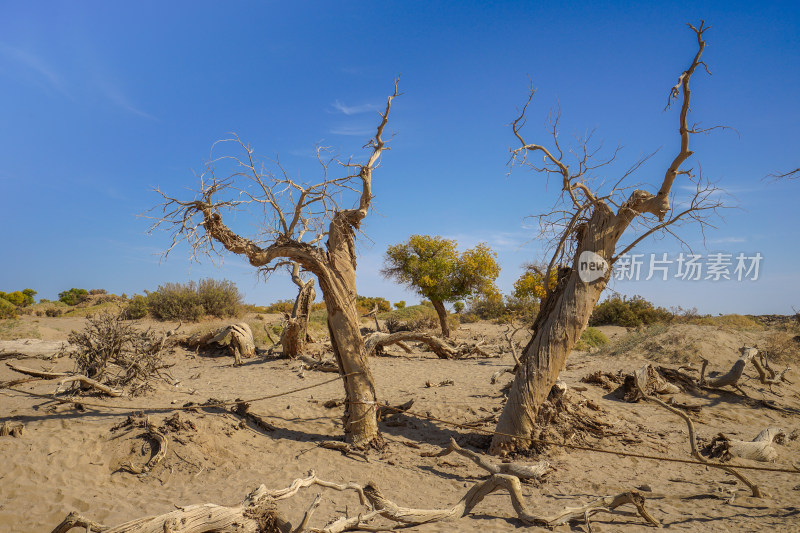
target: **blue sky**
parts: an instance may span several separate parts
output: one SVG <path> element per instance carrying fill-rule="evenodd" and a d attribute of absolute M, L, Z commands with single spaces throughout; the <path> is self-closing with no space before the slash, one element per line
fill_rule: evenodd
<path fill-rule="evenodd" d="M 241 258 L 228 256 L 221 265 L 189 263 L 187 248 L 177 248 L 165 262 L 157 255 L 169 245 L 166 234 L 146 235 L 148 220 L 136 216 L 156 204 L 155 186 L 177 195 L 193 185 L 213 142 L 234 131 L 266 158 L 279 154 L 285 167 L 305 180 L 315 178 L 314 145 L 334 146 L 342 156 L 360 156 L 396 74 L 401 74 L 402 97 L 396 100 L 388 130 L 396 135 L 374 178 L 374 205 L 359 243 L 358 293 L 417 302 L 417 297 L 378 275 L 385 248 L 418 232 L 456 238 L 464 248 L 485 240 L 498 252 L 501 264 L 500 289 L 508 293 L 524 262 L 540 258 L 542 246 L 526 216 L 546 211 L 558 189 L 524 168 L 507 173 L 508 149 L 515 141 L 508 125 L 527 96 L 529 76 L 537 90 L 525 135 L 530 142 L 549 142 L 544 126 L 548 110 L 560 103 L 562 140 L 595 128 L 607 151 L 622 144 L 622 163 L 659 149 L 637 176 L 637 181 L 657 184 L 678 146 L 676 113 L 663 110 L 668 91 L 697 49 L 687 22 L 708 21 L 706 60 L 713 75 L 698 74 L 693 81 L 693 119 L 705 126 L 723 124 L 736 129 L 695 137 L 690 165 L 731 192 L 735 206 L 703 239 L 696 227 L 680 230 L 696 253 L 763 254 L 758 281 L 619 281 L 611 288 L 626 294 L 641 294 L 664 306 L 697 307 L 701 312 L 788 313 L 800 305 L 796 210 L 800 181 L 771 183 L 763 176 L 799 167 L 800 6 L 795 2 L 572 3 L 500 2 L 22 2 L 0 1 L 0 194 L 5 223 L 0 238 L 0 290 L 36 289 L 46 299 L 69 287 L 100 288 L 119 294 L 154 290 L 160 283 L 212 277 L 234 280 L 249 302 L 261 304 L 295 295 L 287 276 L 275 275 L 265 284 Z M 678 254 L 680 247 L 670 239 L 643 244 L 639 252 Z M 608 169 L 609 180 L 622 167 Z"/>

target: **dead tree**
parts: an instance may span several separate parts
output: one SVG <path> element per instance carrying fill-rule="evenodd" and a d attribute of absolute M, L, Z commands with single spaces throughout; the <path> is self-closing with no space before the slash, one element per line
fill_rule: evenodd
<path fill-rule="evenodd" d="M 308 321 L 311 310 L 311 306 L 316 296 L 313 278 L 304 281 L 300 276 L 300 265 L 295 261 L 292 266 L 291 278 L 294 284 L 298 286 L 299 290 L 291 315 L 287 317 L 287 323 L 281 334 L 281 343 L 284 355 L 290 358 L 295 358 L 303 352 L 308 335 Z"/>
<path fill-rule="evenodd" d="M 374 136 L 365 146 L 368 152 L 365 162 L 340 161 L 333 157 L 325 158 L 326 149 L 317 149 L 317 155 L 322 171 L 321 179 L 315 183 L 301 182 L 290 177 L 277 160 L 272 163 L 277 170 L 272 172 L 266 162 L 257 159 L 253 149 L 236 137 L 217 142 L 204 172 L 200 177 L 200 187 L 193 199 L 181 200 L 156 189 L 163 199 L 151 230 L 166 229 L 173 238 L 167 254 L 182 241 L 188 242 L 193 260 L 200 254 L 221 253 L 220 246 L 230 252 L 244 256 L 251 265 L 267 273 L 291 260 L 317 278 L 328 311 L 328 327 L 333 351 L 341 372 L 347 399 L 344 416 L 344 428 L 349 440 L 358 447 L 381 443 L 375 413 L 376 392 L 359 327 L 359 316 L 356 307 L 356 234 L 372 203 L 372 174 L 387 146 L 383 137 L 393 99 L 398 96 L 396 80 L 393 94 L 389 96 Z M 261 229 L 258 236 L 244 237 L 225 222 L 234 222 L 233 213 L 259 208 Z M 233 145 L 239 154 L 216 155 L 215 150 L 222 145 Z M 343 208 L 348 192 L 358 196 L 353 208 Z M 334 168 L 339 168 L 342 176 L 332 176 Z"/>
<path fill-rule="evenodd" d="M 523 352 L 517 372 L 491 446 L 492 453 L 504 453 L 531 446 L 528 438 L 534 430 L 537 411 L 545 400 L 564 365 L 567 357 L 586 326 L 592 312 L 611 275 L 611 268 L 619 258 L 649 236 L 667 233 L 674 235 L 672 226 L 688 220 L 708 224 L 708 218 L 721 204 L 713 195 L 716 189 L 681 167 L 692 154 L 689 145 L 691 134 L 703 131 L 686 123 L 690 107 L 690 80 L 699 66 L 706 67 L 701 58 L 705 45 L 703 35 L 707 29 L 702 22 L 698 28 L 689 25 L 696 35 L 698 50 L 688 69 L 681 74 L 676 85 L 670 89 L 667 108 L 675 101 L 680 101 L 679 129 L 680 147 L 655 193 L 639 189 L 631 191 L 622 183 L 650 157 L 642 158 L 626 171 L 606 193 L 594 184 L 599 169 L 614 162 L 618 151 L 607 160 L 598 160 L 597 151 L 589 147 L 590 135 L 578 147 L 564 154 L 558 135 L 558 114 L 551 115 L 549 131 L 553 138 L 551 147 L 527 142 L 522 135 L 527 109 L 535 92 L 532 88 L 527 102 L 511 127 L 521 146 L 511 150 L 510 166 L 523 164 L 547 176 L 556 176 L 561 187 L 561 193 L 553 212 L 539 217 L 541 228 L 546 235 L 556 236 L 552 243 L 552 253 L 543 279 L 550 279 L 552 272 L 557 272 L 556 287 L 547 286 L 546 295 L 532 327 L 532 337 Z M 670 198 L 674 183 L 680 175 L 694 184 L 694 195 L 679 209 L 673 206 Z M 600 267 L 602 273 L 598 279 L 581 276 L 580 263 L 589 260 Z M 636 226 L 636 236 L 626 243 L 621 242 L 624 233 L 632 225 Z M 532 161 L 543 156 L 541 167 Z M 575 164 L 569 158 L 575 156 Z"/>

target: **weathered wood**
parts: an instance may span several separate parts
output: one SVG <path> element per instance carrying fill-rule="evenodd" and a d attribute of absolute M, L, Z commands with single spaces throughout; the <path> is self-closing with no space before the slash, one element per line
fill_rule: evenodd
<path fill-rule="evenodd" d="M 162 515 L 133 520 L 112 528 L 107 528 L 72 513 L 54 529 L 52 533 L 66 533 L 74 527 L 83 527 L 91 531 L 111 533 L 162 533 L 166 532 L 205 533 L 212 531 L 219 533 L 301 533 L 307 525 L 309 517 L 319 502 L 318 496 L 305 513 L 296 529 L 278 512 L 276 502 L 294 496 L 303 488 L 318 486 L 339 491 L 356 491 L 362 504 L 368 510 L 351 517 L 341 518 L 316 531 L 323 533 L 339 533 L 355 530 L 387 530 L 367 524 L 378 516 L 405 525 L 419 525 L 433 522 L 454 520 L 465 516 L 488 495 L 500 489 L 507 489 L 513 507 L 519 519 L 528 525 L 552 527 L 574 520 L 587 520 L 590 515 L 597 512 L 611 512 L 623 505 L 632 504 L 649 525 L 660 525 L 645 508 L 645 499 L 639 492 L 631 491 L 599 499 L 579 507 L 567 508 L 552 516 L 537 515 L 527 511 L 522 494 L 520 481 L 516 476 L 507 474 L 493 474 L 487 479 L 476 483 L 452 508 L 438 509 L 418 509 L 401 507 L 385 497 L 374 482 L 363 486 L 353 483 L 340 484 L 321 480 L 312 471 L 307 478 L 296 479 L 287 489 L 269 490 L 262 485 L 249 494 L 239 506 L 230 507 L 208 504 L 186 506 Z"/>
<path fill-rule="evenodd" d="M 87 377 L 83 375 L 66 372 L 53 372 L 41 371 L 15 365 L 7 361 L 7 366 L 17 372 L 39 378 L 48 380 L 61 378 L 53 394 L 57 396 L 64 384 L 69 383 L 80 382 L 85 386 L 93 388 L 112 397 L 122 397 L 123 391 L 103 384 L 93 379 Z"/>
<path fill-rule="evenodd" d="M 452 437 L 451 438 L 448 447 L 437 453 L 433 454 L 429 454 L 423 453 L 422 456 L 435 457 L 442 457 L 452 453 L 456 453 L 468 458 L 481 468 L 492 474 L 507 474 L 515 476 L 521 479 L 540 479 L 551 470 L 551 466 L 547 461 L 543 460 L 534 465 L 526 465 L 514 462 L 496 464 L 492 462 L 486 457 L 482 455 L 460 447 Z"/>
<path fill-rule="evenodd" d="M 751 441 L 745 441 L 733 439 L 722 433 L 713 439 L 708 449 L 712 457 L 718 457 L 725 462 L 735 457 L 764 462 L 774 462 L 778 456 L 777 449 L 772 445 L 775 438 L 784 435 L 783 429 L 776 427 L 768 427 L 763 430 Z"/>
<path fill-rule="evenodd" d="M 761 498 L 762 494 L 759 487 L 743 474 L 733 468 L 708 461 L 706 458 L 701 455 L 697 447 L 695 430 L 693 422 L 688 414 L 680 410 L 653 396 L 646 394 L 644 388 L 646 383 L 638 381 L 646 374 L 643 372 L 636 372 L 634 375 L 637 379 L 637 384 L 640 393 L 643 399 L 661 406 L 684 419 L 687 425 L 689 435 L 690 453 L 695 459 L 712 467 L 724 470 L 732 474 L 745 484 L 751 491 L 753 497 Z"/>

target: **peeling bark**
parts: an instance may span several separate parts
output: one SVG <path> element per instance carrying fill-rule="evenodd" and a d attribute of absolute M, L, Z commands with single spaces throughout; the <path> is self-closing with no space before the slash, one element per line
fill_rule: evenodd
<path fill-rule="evenodd" d="M 311 310 L 311 306 L 316 296 L 316 292 L 314 288 L 314 279 L 303 281 L 300 277 L 300 268 L 298 263 L 293 263 L 292 280 L 299 289 L 291 315 L 287 317 L 287 323 L 281 335 L 280 341 L 283 349 L 283 355 L 292 358 L 296 358 L 303 352 L 308 336 L 308 320 Z"/>

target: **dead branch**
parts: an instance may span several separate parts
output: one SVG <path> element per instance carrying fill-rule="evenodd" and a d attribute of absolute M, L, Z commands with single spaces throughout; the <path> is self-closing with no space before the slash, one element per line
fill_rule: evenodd
<path fill-rule="evenodd" d="M 318 486 L 340 491 L 355 490 L 367 511 L 352 517 L 343 517 L 316 531 L 320 533 L 339 533 L 361 529 L 379 530 L 367 523 L 379 516 L 405 526 L 452 520 L 464 517 L 489 494 L 501 489 L 508 491 L 512 505 L 519 519 L 526 524 L 553 527 L 574 520 L 585 520 L 592 514 L 598 512 L 612 512 L 622 505 L 631 504 L 649 525 L 660 525 L 645 508 L 645 498 L 636 491 L 628 491 L 615 496 L 600 498 L 581 507 L 567 508 L 551 517 L 528 513 L 523 499 L 519 477 L 507 474 L 492 474 L 488 479 L 478 482 L 453 507 L 444 509 L 418 509 L 401 507 L 385 497 L 374 482 L 363 486 L 353 483 L 341 484 L 320 480 L 313 471 L 308 477 L 297 479 L 286 489 L 269 490 L 263 485 L 251 492 L 238 506 L 226 507 L 208 503 L 183 507 L 166 514 L 133 520 L 112 528 L 105 528 L 73 513 L 54 529 L 53 533 L 66 533 L 74 527 L 88 528 L 92 531 L 111 533 L 160 533 L 179 530 L 183 533 L 203 533 L 211 530 L 220 533 L 284 533 L 304 531 L 317 500 L 307 510 L 298 527 L 294 528 L 277 510 L 277 502 L 295 495 L 303 488 Z"/>
<path fill-rule="evenodd" d="M 64 384 L 78 382 L 84 385 L 95 389 L 112 397 L 122 397 L 123 391 L 102 384 L 83 375 L 65 372 L 54 372 L 40 371 L 20 366 L 7 362 L 7 366 L 13 370 L 20 373 L 42 379 L 48 380 L 61 378 L 53 394 L 54 396 L 59 393 Z"/>
<path fill-rule="evenodd" d="M 687 424 L 689 434 L 690 454 L 697 460 L 715 468 L 719 468 L 733 475 L 743 482 L 751 491 L 753 497 L 761 498 L 762 494 L 758 486 L 756 485 L 745 476 L 733 468 L 715 463 L 709 462 L 706 458 L 702 456 L 697 448 L 695 428 L 691 418 L 684 412 L 651 395 L 646 394 L 644 391 L 647 384 L 644 382 L 640 383 L 638 379 L 643 378 L 647 375 L 647 371 L 637 371 L 634 375 L 636 378 L 636 383 L 639 388 L 639 392 L 643 399 L 661 406 L 684 419 Z"/>
<path fill-rule="evenodd" d="M 483 342 L 474 344 L 462 343 L 456 346 L 450 344 L 436 336 L 430 334 L 410 331 L 399 331 L 394 333 L 375 332 L 367 336 L 365 340 L 365 347 L 367 354 L 371 356 L 376 354 L 380 348 L 393 344 L 398 344 L 404 341 L 414 341 L 424 343 L 441 359 L 457 359 L 466 357 L 473 354 L 477 354 L 486 357 L 496 357 L 486 352 L 481 346 Z"/>
<path fill-rule="evenodd" d="M 738 382 L 741 377 L 746 366 L 758 353 L 757 349 L 750 347 L 742 347 L 740 350 L 741 356 L 734 364 L 729 371 L 719 377 L 707 379 L 705 377 L 705 370 L 708 364 L 707 360 L 703 358 L 703 364 L 701 368 L 700 385 L 715 388 L 720 388 L 726 386 L 730 386 L 738 390 L 743 394 L 744 393 L 739 386 Z"/>
<path fill-rule="evenodd" d="M 527 465 L 515 463 L 504 463 L 496 464 L 489 461 L 485 456 L 460 447 L 452 437 L 451 438 L 448 447 L 437 453 L 422 453 L 421 455 L 427 457 L 442 457 L 452 453 L 456 453 L 468 458 L 481 468 L 492 474 L 507 474 L 515 476 L 521 479 L 541 479 L 552 469 L 548 462 L 543 460 L 534 465 Z"/>

